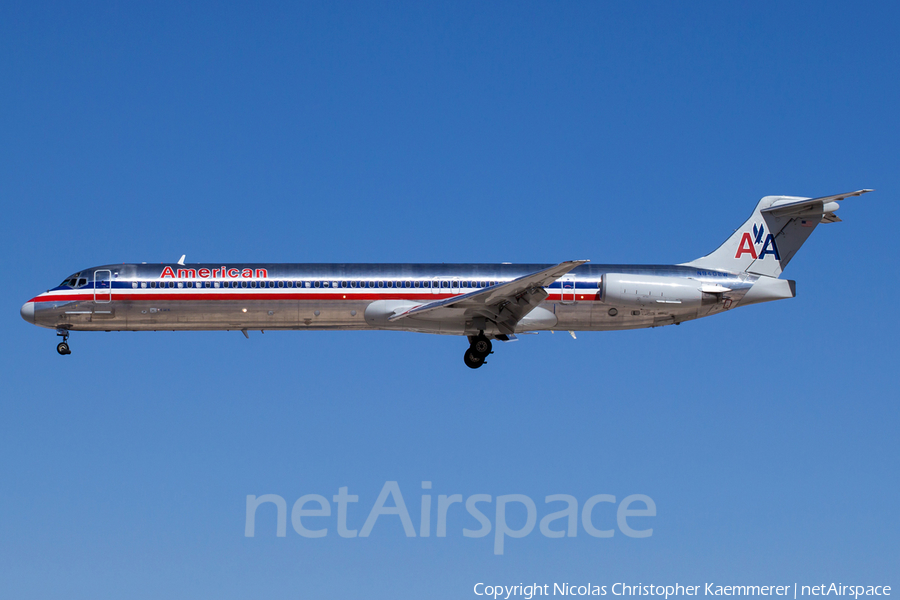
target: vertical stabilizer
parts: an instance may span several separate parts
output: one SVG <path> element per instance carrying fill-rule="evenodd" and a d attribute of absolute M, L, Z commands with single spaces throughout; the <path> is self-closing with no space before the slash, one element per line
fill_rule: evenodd
<path fill-rule="evenodd" d="M 806 198 L 786 196 L 766 196 L 760 200 L 750 218 L 718 248 L 710 254 L 685 264 L 693 267 L 734 272 L 744 272 L 772 277 L 778 277 L 818 224 L 840 221 L 833 213 L 839 208 L 838 201 L 872 191 L 865 189 L 849 193 L 819 198 Z"/>

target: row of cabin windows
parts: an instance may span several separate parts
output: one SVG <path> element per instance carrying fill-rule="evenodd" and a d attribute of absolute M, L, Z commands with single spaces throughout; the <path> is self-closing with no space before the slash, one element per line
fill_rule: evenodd
<path fill-rule="evenodd" d="M 133 288 L 264 288 L 389 288 L 434 288 L 450 289 L 452 283 L 448 280 L 436 281 L 359 281 L 355 280 L 347 281 L 249 281 L 220 281 L 177 282 L 169 281 L 132 282 Z M 453 288 L 483 288 L 496 285 L 498 281 L 476 281 L 453 281 Z"/>

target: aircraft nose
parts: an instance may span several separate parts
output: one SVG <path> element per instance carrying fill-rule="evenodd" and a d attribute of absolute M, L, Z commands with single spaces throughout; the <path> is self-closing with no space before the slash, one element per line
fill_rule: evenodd
<path fill-rule="evenodd" d="M 24 304 L 20 309 L 20 313 L 23 319 L 30 323 L 34 324 L 34 303 L 29 301 Z"/>

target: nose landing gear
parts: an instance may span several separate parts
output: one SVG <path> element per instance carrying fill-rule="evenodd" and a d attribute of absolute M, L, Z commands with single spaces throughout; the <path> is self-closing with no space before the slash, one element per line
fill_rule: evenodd
<path fill-rule="evenodd" d="M 61 355 L 67 355 L 72 353 L 67 342 L 69 334 L 68 330 L 57 330 L 57 335 L 62 337 L 64 340 L 57 345 L 57 352 Z"/>
<path fill-rule="evenodd" d="M 482 366 L 485 362 L 486 357 L 492 353 L 492 342 L 482 333 L 477 336 L 470 337 L 470 345 L 464 355 L 464 362 L 469 368 L 476 369 Z"/>

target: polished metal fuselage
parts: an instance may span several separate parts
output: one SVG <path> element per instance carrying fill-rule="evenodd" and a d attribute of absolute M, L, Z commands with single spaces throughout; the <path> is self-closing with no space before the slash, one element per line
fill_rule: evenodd
<path fill-rule="evenodd" d="M 459 335 L 478 334 L 462 313 L 458 319 L 406 319 L 388 322 L 384 312 L 396 306 L 421 304 L 508 282 L 552 266 L 539 264 L 118 264 L 91 268 L 77 274 L 87 283 L 75 287 L 62 285 L 32 299 L 35 324 L 56 329 L 122 331 L 161 330 L 388 329 Z M 522 320 L 515 332 L 546 330 L 619 330 L 674 324 L 736 307 L 755 279 L 752 275 L 700 270 L 685 266 L 585 265 L 578 267 L 546 289 L 549 295 L 539 306 L 541 318 Z M 723 286 L 729 290 L 699 308 L 649 302 L 609 303 L 601 295 L 601 282 L 607 273 L 664 276 Z M 498 334 L 488 325 L 478 324 L 488 334 Z"/>

